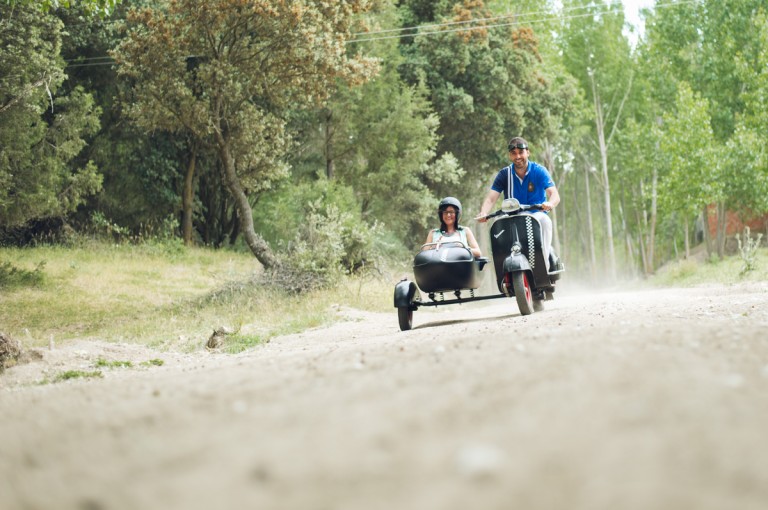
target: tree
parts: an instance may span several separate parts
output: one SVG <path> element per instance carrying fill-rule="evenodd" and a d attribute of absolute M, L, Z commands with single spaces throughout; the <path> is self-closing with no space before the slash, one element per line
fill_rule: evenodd
<path fill-rule="evenodd" d="M 235 202 L 242 233 L 249 248 L 265 267 L 274 267 L 278 262 L 268 245 L 254 230 L 249 195 L 265 191 L 288 173 L 283 158 L 292 146 L 286 129 L 285 113 L 288 108 L 310 103 L 327 96 L 329 87 L 337 77 L 360 83 L 376 69 L 372 60 L 347 56 L 345 44 L 356 15 L 369 6 L 366 0 L 319 3 L 308 1 L 285 2 L 270 0 L 243 2 L 236 0 L 170 0 L 159 7 L 134 10 L 129 16 L 130 25 L 127 38 L 113 54 L 121 65 L 120 74 L 135 80 L 135 101 L 129 112 L 139 124 L 148 128 L 190 133 L 202 146 L 215 148 L 221 162 L 222 180 Z"/>
<path fill-rule="evenodd" d="M 707 102 L 691 90 L 690 85 L 682 81 L 679 87 L 676 110 L 665 113 L 660 128 L 660 152 L 663 157 L 665 172 L 660 182 L 659 197 L 660 207 L 667 215 L 676 216 L 683 222 L 685 233 L 686 256 L 689 254 L 688 243 L 689 239 L 688 226 L 692 221 L 707 205 L 720 200 L 724 186 L 722 162 L 715 155 L 715 140 L 710 123 L 710 116 Z"/>
<path fill-rule="evenodd" d="M 629 44 L 622 32 L 624 20 L 620 5 L 601 6 L 585 0 L 576 0 L 563 4 L 568 9 L 578 8 L 580 12 L 591 16 L 575 16 L 565 24 L 561 41 L 566 68 L 580 83 L 593 107 L 594 130 L 591 138 L 599 159 L 600 181 L 603 191 L 603 201 L 605 212 L 605 228 L 609 276 L 615 279 L 617 270 L 615 253 L 609 153 L 611 144 L 625 113 L 624 108 L 632 87 L 633 69 Z"/>
<path fill-rule="evenodd" d="M 179 135 L 158 131 L 148 133 L 126 119 L 120 99 L 130 86 L 130 81 L 118 79 L 116 67 L 107 53 L 117 45 L 122 37 L 127 5 L 121 3 L 106 17 L 93 16 L 79 5 L 65 9 L 57 9 L 51 13 L 64 22 L 61 55 L 66 63 L 66 78 L 58 92 L 64 93 L 77 87 L 90 91 L 101 111 L 99 132 L 87 139 L 87 146 L 77 161 L 92 160 L 98 167 L 103 177 L 102 189 L 79 208 L 72 220 L 86 222 L 95 212 L 134 235 L 152 234 L 158 226 L 167 229 L 170 225 L 169 218 L 181 219 L 182 227 L 192 228 L 179 213 L 182 197 L 184 176 L 190 160 L 187 140 Z M 139 3 L 146 5 L 149 0 L 131 0 L 134 7 Z M 192 207 L 184 211 L 192 212 Z"/>
<path fill-rule="evenodd" d="M 397 71 L 397 49 L 384 59 L 382 70 L 377 77 L 359 88 L 341 88 L 327 105 L 322 114 L 323 152 L 326 160 L 335 170 L 327 176 L 354 188 L 362 217 L 371 223 L 376 222 L 382 223 L 395 231 L 397 236 L 409 245 L 423 242 L 424 230 L 432 221 L 437 201 L 436 190 L 451 188 L 453 194 L 462 194 L 455 189 L 464 173 L 456 159 L 449 152 L 437 157 L 439 119 L 432 110 L 424 85 L 411 86 L 401 81 Z"/>
<path fill-rule="evenodd" d="M 424 12 L 433 19 L 417 19 L 421 23 L 435 21 L 451 24 L 435 28 L 426 25 L 412 38 L 404 37 L 401 49 L 406 58 L 400 72 L 409 83 L 416 84 L 423 82 L 428 87 L 430 99 L 440 119 L 438 154 L 452 153 L 469 173 L 464 181 L 473 192 L 478 193 L 487 188 L 491 172 L 508 163 L 504 148 L 508 139 L 518 134 L 530 139 L 537 149 L 544 150 L 547 142 L 554 143 L 562 117 L 575 93 L 570 80 L 557 75 L 558 66 L 547 67 L 540 53 L 537 35 L 530 26 L 504 23 L 494 27 L 486 19 L 492 16 L 481 0 L 465 0 L 460 2 L 437 2 L 431 11 L 423 10 L 423 2 L 405 2 L 404 7 L 412 19 L 417 17 L 414 13 Z"/>
<path fill-rule="evenodd" d="M 31 7 L 0 5 L 0 227 L 8 228 L 20 226 L 31 220 L 65 216 L 75 210 L 85 199 L 101 187 L 101 178 L 95 165 L 86 159 L 80 166 L 75 160 L 86 144 L 85 138 L 97 131 L 99 111 L 90 95 L 78 87 L 63 96 L 57 93 L 64 79 L 63 62 L 60 56 L 62 24 L 53 15 L 42 15 Z"/>
<path fill-rule="evenodd" d="M 75 2 L 68 0 L 5 0 L 6 5 L 13 6 L 28 6 L 33 7 L 41 11 L 46 12 L 52 9 L 65 8 L 70 8 L 77 5 L 91 12 L 97 13 L 102 15 L 107 14 L 117 6 L 121 0 L 82 0 Z"/>
<path fill-rule="evenodd" d="M 751 32 L 754 34 L 751 51 L 740 52 L 736 57 L 736 67 L 739 79 L 743 85 L 741 97 L 745 105 L 744 114 L 737 117 L 735 131 L 727 144 L 726 172 L 730 178 L 725 200 L 729 205 L 734 202 L 740 205 L 738 212 L 744 221 L 768 213 L 768 152 L 766 148 L 768 137 L 765 132 L 765 127 L 768 122 L 768 98 L 765 93 L 768 88 L 768 12 L 762 10 L 754 18 Z"/>

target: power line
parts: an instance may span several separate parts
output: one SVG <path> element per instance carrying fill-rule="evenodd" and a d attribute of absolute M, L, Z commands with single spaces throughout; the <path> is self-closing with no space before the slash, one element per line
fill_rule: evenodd
<path fill-rule="evenodd" d="M 482 25 L 465 27 L 448 30 L 436 30 L 414 34 L 396 35 L 363 39 L 353 39 L 346 41 L 347 44 L 352 43 L 376 41 L 391 39 L 397 39 L 410 36 L 415 37 L 444 34 L 459 32 L 463 32 L 511 26 L 525 25 L 549 21 L 555 21 L 593 16 L 596 13 L 586 13 L 564 17 L 542 18 L 541 19 L 525 21 L 515 21 L 507 23 L 503 23 L 487 25 Z"/>
<path fill-rule="evenodd" d="M 523 18 L 542 14 L 547 15 L 556 14 L 552 11 L 546 11 L 538 11 L 519 13 L 511 13 L 485 18 L 477 18 L 469 20 L 446 22 L 421 25 L 390 29 L 353 33 L 352 36 L 364 36 L 378 34 L 416 30 L 431 29 L 463 24 L 468 24 L 486 21 L 491 21 L 510 18 Z M 561 12 L 588 9 L 595 6 L 575 6 L 561 9 Z M 605 7 L 610 7 L 622 5 L 621 0 L 605 4 Z"/>
<path fill-rule="evenodd" d="M 370 32 L 360 32 L 352 34 L 352 36 L 364 36 L 414 30 L 420 30 L 421 32 L 410 34 L 386 35 L 378 37 L 357 38 L 348 40 L 346 44 L 378 41 L 383 40 L 398 39 L 404 37 L 424 37 L 436 35 L 504 27 L 562 21 L 606 14 L 610 12 L 610 8 L 621 5 L 620 0 L 610 3 L 604 4 L 604 7 L 592 12 L 573 14 L 567 16 L 557 15 L 548 11 L 540 11 L 518 14 L 508 14 L 485 18 L 479 18 L 471 20 L 459 21 L 382 30 Z M 106 56 L 66 60 L 68 68 L 88 67 L 117 64 L 112 57 Z M 479 22 L 508 19 L 512 17 L 519 18 L 528 17 L 539 14 L 547 14 L 547 17 L 526 20 L 516 19 L 507 23 L 500 23 L 456 28 L 448 30 L 440 30 L 440 28 L 459 25 L 474 24 Z M 680 0 L 653 5 L 654 9 L 671 7 L 697 3 L 701 0 Z M 564 9 L 560 12 L 584 10 L 592 6 L 578 6 Z M 93 61 L 109 59 L 105 62 L 90 62 Z"/>
<path fill-rule="evenodd" d="M 413 34 L 404 34 L 348 40 L 347 43 L 367 42 L 407 37 L 425 36 L 475 30 L 541 23 L 545 22 L 562 21 L 610 13 L 610 8 L 621 4 L 618 2 L 605 4 L 605 8 L 590 12 L 565 16 L 559 15 L 530 20 L 516 20 L 512 22 L 467 27 L 448 30 L 436 30 L 442 27 L 452 26 L 458 24 L 467 24 L 490 20 L 505 19 L 511 17 L 516 17 L 520 18 L 537 14 L 553 14 L 546 11 L 540 11 L 536 13 L 528 13 L 517 15 L 513 14 L 456 22 L 450 22 L 397 29 L 391 29 L 373 32 L 362 32 L 354 35 L 365 35 L 382 33 L 401 32 L 407 30 L 431 29 Z M 696 3 L 700 0 L 681 0 L 679 1 L 656 4 L 653 8 L 663 8 Z M 580 6 L 563 10 L 582 10 L 592 6 Z"/>

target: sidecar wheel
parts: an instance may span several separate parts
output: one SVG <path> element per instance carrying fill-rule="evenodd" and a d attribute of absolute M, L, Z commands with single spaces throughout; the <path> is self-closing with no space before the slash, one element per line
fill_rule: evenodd
<path fill-rule="evenodd" d="M 544 310 L 544 306 L 543 299 L 537 299 L 533 300 L 533 309 L 535 312 L 539 312 Z"/>
<path fill-rule="evenodd" d="M 408 307 L 398 307 L 398 316 L 399 324 L 401 331 L 406 331 L 412 329 L 413 317 L 413 310 Z"/>
<path fill-rule="evenodd" d="M 533 306 L 532 291 L 526 272 L 515 272 L 512 276 L 512 283 L 514 294 L 522 316 L 532 314 L 534 310 Z"/>

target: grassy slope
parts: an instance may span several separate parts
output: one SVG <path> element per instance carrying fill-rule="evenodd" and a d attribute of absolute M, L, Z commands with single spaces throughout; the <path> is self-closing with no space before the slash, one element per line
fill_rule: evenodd
<path fill-rule="evenodd" d="M 316 292 L 301 296 L 289 296 L 246 283 L 261 269 L 252 255 L 221 250 L 150 244 L 141 246 L 96 244 L 81 248 L 41 247 L 26 249 L 0 248 L 0 261 L 30 273 L 43 262 L 41 283 L 33 286 L 24 285 L 0 287 L 0 330 L 21 340 L 26 347 L 45 346 L 51 338 L 58 344 L 77 338 L 96 338 L 107 341 L 139 343 L 161 348 L 187 351 L 202 348 L 214 329 L 223 326 L 238 332 L 227 340 L 233 352 L 265 341 L 277 334 L 299 331 L 335 320 L 335 313 L 330 304 L 372 309 L 391 310 L 391 283 L 387 278 L 383 285 L 363 279 L 349 279 L 336 289 Z"/>
<path fill-rule="evenodd" d="M 746 262 L 740 255 L 730 256 L 721 261 L 717 260 L 712 261 L 682 260 L 669 263 L 657 271 L 650 283 L 665 286 L 692 286 L 710 283 L 732 284 L 753 281 L 768 281 L 768 249 L 762 248 L 756 252 L 755 265 L 754 270 L 741 274 Z"/>

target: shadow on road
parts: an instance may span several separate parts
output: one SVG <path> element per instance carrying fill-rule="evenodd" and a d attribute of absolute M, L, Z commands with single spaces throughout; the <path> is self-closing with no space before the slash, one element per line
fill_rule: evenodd
<path fill-rule="evenodd" d="M 514 317 L 522 317 L 521 313 L 513 313 L 513 314 L 485 316 L 487 317 L 459 319 L 445 320 L 441 320 L 419 325 L 413 327 L 413 330 L 424 329 L 459 324 L 478 322 L 496 321 Z"/>

